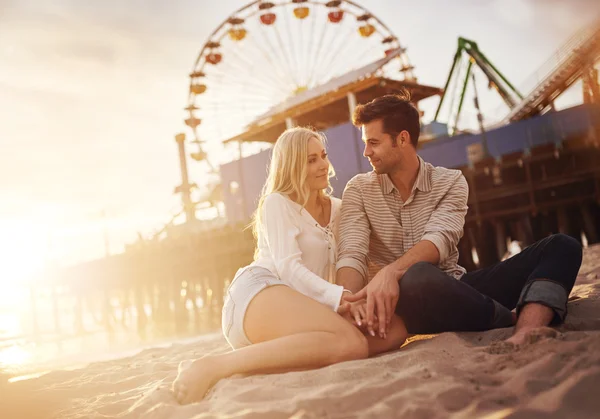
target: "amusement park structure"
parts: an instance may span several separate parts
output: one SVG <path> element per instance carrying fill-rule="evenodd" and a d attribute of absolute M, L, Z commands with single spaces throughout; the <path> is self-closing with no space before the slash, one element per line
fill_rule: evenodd
<path fill-rule="evenodd" d="M 600 242 L 600 98 L 596 65 L 600 59 L 600 20 L 577 33 L 543 67 L 533 90 L 519 92 L 481 50 L 477 43 L 460 37 L 445 89 L 419 83 L 404 44 L 382 21 L 354 1 L 290 0 L 282 1 L 254 1 L 233 13 L 212 33 L 202 47 L 191 72 L 185 122 L 190 131 L 194 149 L 190 156 L 204 171 L 205 178 L 195 180 L 206 185 L 208 179 L 214 179 L 210 201 L 221 201 L 225 214 L 221 225 L 198 231 L 197 208 L 209 198 L 192 199 L 193 182 L 188 178 L 184 135 L 176 136 L 182 165 L 182 184 L 175 190 L 180 193 L 187 223 L 166 226 L 151 240 L 141 240 L 129 246 L 123 254 L 66 269 L 56 274 L 54 285 L 82 294 L 81 279 L 86 278 L 86 290 L 101 295 L 132 295 L 138 310 L 138 328 L 144 328 L 150 318 L 211 327 L 217 326 L 224 290 L 239 267 L 252 261 L 255 241 L 247 227 L 266 175 L 271 146 L 283 130 L 294 125 L 311 125 L 325 132 L 336 177 L 332 181 L 335 195 L 340 196 L 348 179 L 371 168 L 362 154 L 363 145 L 359 132 L 350 122 L 354 107 L 381 95 L 407 89 L 418 108 L 420 100 L 434 96 L 441 97 L 435 120 L 443 114 L 443 105 L 450 109 L 449 130 L 441 123 L 417 151 L 426 162 L 463 171 L 470 191 L 464 235 L 459 245 L 460 263 L 469 270 L 491 264 L 505 256 L 508 242 L 515 239 L 525 245 L 551 233 L 564 232 L 585 243 Z M 485 127 L 480 116 L 480 133 L 467 133 L 457 128 L 466 97 L 466 86 L 480 71 L 508 107 L 502 125 Z M 578 80 L 582 80 L 584 104 L 555 112 L 553 101 Z M 254 144 L 262 144 L 260 151 L 249 156 L 242 153 Z M 231 161 L 219 161 L 219 157 L 232 148 L 235 153 Z M 110 305 L 105 303 L 103 320 L 111 326 Z M 143 305 L 151 306 L 150 314 L 144 314 Z M 459 88 L 449 88 L 452 79 Z"/>
<path fill-rule="evenodd" d="M 206 168 L 206 180 L 212 177 L 215 181 L 210 189 L 218 188 L 223 195 L 225 188 L 221 172 L 216 176 L 214 158 L 222 148 L 237 144 L 237 156 L 243 156 L 243 144 L 258 143 L 273 143 L 285 128 L 296 125 L 309 125 L 322 130 L 347 123 L 356 104 L 367 101 L 384 94 L 409 89 L 415 103 L 429 97 L 442 94 L 442 89 L 418 83 L 404 46 L 396 35 L 376 16 L 353 1 L 317 1 L 294 0 L 281 2 L 254 1 L 236 11 L 222 22 L 212 33 L 202 47 L 191 72 L 185 123 L 191 129 L 195 150 L 190 156 Z M 243 178 L 233 184 L 244 193 Z M 183 185 L 176 190 L 189 194 L 191 190 Z M 191 199 L 183 197 L 184 205 L 190 205 Z M 186 209 L 185 214 L 192 214 L 194 210 Z"/>
<path fill-rule="evenodd" d="M 596 21 L 591 25 L 582 29 L 566 42 L 538 72 L 541 76 L 540 81 L 523 100 L 513 107 L 504 120 L 508 123 L 517 121 L 547 112 L 553 108 L 553 103 L 555 99 L 578 80 L 583 80 L 584 102 L 589 103 L 600 103 L 600 92 L 598 88 L 598 72 L 595 66 L 600 57 L 600 21 Z"/>
<path fill-rule="evenodd" d="M 448 122 L 454 122 L 449 129 L 452 135 L 456 132 L 467 89 L 468 84 L 472 77 L 473 64 L 478 66 L 487 78 L 490 87 L 496 89 L 504 102 L 512 110 L 524 98 L 507 79 L 487 58 L 480 50 L 476 42 L 460 37 L 458 40 L 458 46 L 444 89 L 443 93 L 434 117 L 434 121 L 438 120 L 442 109 L 447 99 L 452 100 L 451 109 L 451 115 Z M 462 76 L 463 81 L 457 80 L 456 86 L 460 88 L 460 94 L 458 98 L 458 103 L 455 111 L 453 105 L 457 95 L 449 91 L 449 87 L 454 78 L 460 76 L 460 69 L 463 67 L 465 58 L 467 58 L 466 70 Z"/>
<path fill-rule="evenodd" d="M 249 220 L 265 176 L 264 169 L 271 153 L 268 149 L 242 159 L 242 144 L 273 143 L 284 129 L 297 125 L 311 125 L 327 133 L 331 147 L 341 154 L 331 153 L 338 175 L 333 184 L 338 195 L 352 175 L 369 170 L 362 155 L 359 135 L 350 123 L 353 107 L 387 93 L 409 90 L 417 107 L 420 100 L 437 95 L 441 97 L 432 125 L 439 130 L 424 140 L 418 153 L 433 163 L 463 170 L 471 186 L 470 208 L 464 242 L 471 242 L 465 247 L 464 258 L 474 253 L 477 264 L 472 260 L 463 262 L 471 266 L 490 262 L 504 254 L 507 240 L 518 239 L 525 243 L 551 231 L 567 231 L 578 237 L 595 241 L 600 233 L 596 224 L 600 191 L 596 165 L 599 140 L 598 107 L 600 100 L 596 64 L 600 57 L 600 21 L 596 22 L 580 31 L 556 52 L 551 60 L 538 71 L 539 81 L 530 92 L 521 93 L 500 71 L 483 52 L 477 42 L 460 37 L 444 89 L 418 83 L 404 46 L 379 19 L 353 2 L 310 2 L 296 0 L 282 3 L 253 2 L 225 21 L 207 42 L 195 64 L 190 90 L 189 112 L 195 135 L 201 120 L 192 113 L 202 110 L 204 102 L 209 103 L 209 76 L 206 69 L 220 65 L 227 55 L 215 49 L 224 48 L 223 40 L 227 33 L 236 42 L 253 34 L 241 27 L 253 19 L 265 26 L 272 26 L 287 14 L 301 22 L 321 7 L 328 11 L 321 21 L 332 28 L 350 20 L 359 41 L 375 37 L 381 45 L 375 49 L 381 56 L 327 79 L 291 85 L 292 94 L 283 95 L 275 102 L 249 116 L 240 132 L 220 138 L 224 145 L 238 144 L 240 159 L 221 164 L 219 180 L 227 219 L 233 223 Z M 464 106 L 468 83 L 475 80 L 476 68 L 487 80 L 488 86 L 498 92 L 508 111 L 502 123 L 486 127 L 475 96 L 481 133 L 459 133 L 459 119 Z M 552 112 L 554 100 L 578 80 L 583 80 L 585 105 L 561 112 Z M 582 226 L 566 226 L 567 214 L 574 204 L 582 202 Z M 487 223 L 497 238 L 492 250 L 477 249 L 491 232 L 485 232 Z M 447 126 L 438 123 L 445 107 L 450 109 Z M 549 171 L 561 172 L 560 180 L 548 181 Z M 552 219 L 542 222 L 541 212 Z M 297 76 L 295 80 L 311 80 Z M 585 185 L 577 183 L 584 177 Z M 231 103 L 240 103 L 237 97 Z"/>

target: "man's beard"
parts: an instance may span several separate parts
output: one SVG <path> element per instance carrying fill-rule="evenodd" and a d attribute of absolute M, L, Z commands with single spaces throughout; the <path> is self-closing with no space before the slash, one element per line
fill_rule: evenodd
<path fill-rule="evenodd" d="M 381 166 L 378 168 L 372 166 L 374 172 L 379 175 L 387 174 L 388 172 L 387 168 Z"/>

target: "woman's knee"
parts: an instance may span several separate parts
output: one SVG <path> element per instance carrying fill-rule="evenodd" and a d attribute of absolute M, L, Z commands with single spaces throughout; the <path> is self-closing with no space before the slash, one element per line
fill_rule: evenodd
<path fill-rule="evenodd" d="M 368 357 L 369 352 L 368 341 L 361 331 L 354 326 L 349 324 L 342 329 L 338 335 L 337 344 L 338 347 L 335 353 L 333 362 L 341 362 L 353 360 L 364 359 Z"/>

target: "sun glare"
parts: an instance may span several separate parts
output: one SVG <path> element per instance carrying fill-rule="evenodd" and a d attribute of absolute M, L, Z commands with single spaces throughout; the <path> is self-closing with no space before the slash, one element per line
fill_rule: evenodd
<path fill-rule="evenodd" d="M 43 226 L 27 220 L 20 220 L 11 219 L 7 220 L 0 220 L 0 288 L 10 287 L 10 285 L 18 285 L 29 279 L 35 274 L 41 271 L 47 261 L 48 252 L 47 239 L 47 231 Z M 0 304 L 2 303 L 1 298 L 2 292 L 0 292 Z"/>
<path fill-rule="evenodd" d="M 31 360 L 31 353 L 17 346 L 12 346 L 7 349 L 0 351 L 0 367 L 5 367 L 13 369 L 25 364 Z"/>

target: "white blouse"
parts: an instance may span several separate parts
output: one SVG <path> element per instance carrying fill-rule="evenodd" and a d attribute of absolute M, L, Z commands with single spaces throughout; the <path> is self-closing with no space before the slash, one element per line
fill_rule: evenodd
<path fill-rule="evenodd" d="M 258 254 L 251 266 L 258 266 L 268 269 L 284 283 L 299 292 L 337 311 L 344 287 L 335 284 L 335 266 L 337 255 L 336 231 L 341 205 L 341 200 L 331 196 L 331 213 L 328 225 L 323 228 L 301 205 L 278 193 L 272 193 L 266 197 L 263 203 L 261 218 L 262 224 L 258 234 Z"/>

